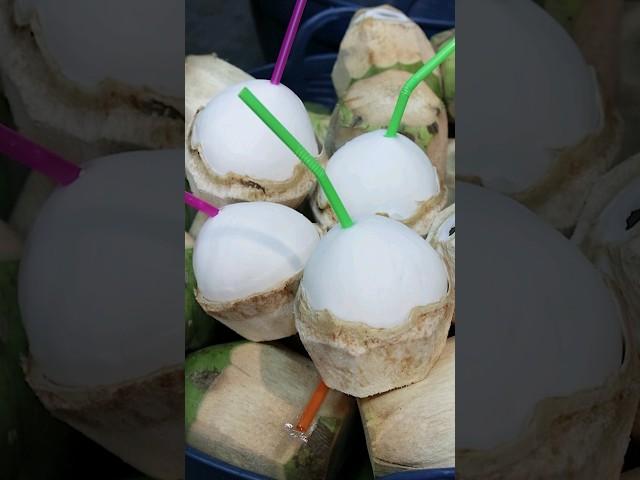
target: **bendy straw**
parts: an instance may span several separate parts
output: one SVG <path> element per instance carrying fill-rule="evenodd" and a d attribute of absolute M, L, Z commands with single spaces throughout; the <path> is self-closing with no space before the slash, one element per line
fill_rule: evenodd
<path fill-rule="evenodd" d="M 77 179 L 81 172 L 81 168 L 73 163 L 27 139 L 13 130 L 5 126 L 0 124 L 0 153 L 7 155 L 11 159 L 20 163 L 48 177 L 57 183 L 63 185 L 68 185 Z"/>
<path fill-rule="evenodd" d="M 338 220 L 342 228 L 348 228 L 352 226 L 353 222 L 336 191 L 334 187 L 323 168 L 316 160 L 292 134 L 282 124 L 253 94 L 249 89 L 245 87 L 240 91 L 239 96 L 242 100 L 280 139 L 301 161 L 314 175 L 317 179 L 335 213 Z"/>
<path fill-rule="evenodd" d="M 400 127 L 401 121 L 410 96 L 414 89 L 444 61 L 455 51 L 455 36 L 440 48 L 436 54 L 419 69 L 416 73 L 411 76 L 403 86 L 401 90 L 390 121 L 385 136 L 388 137 L 395 137 Z"/>
<path fill-rule="evenodd" d="M 192 193 L 185 191 L 184 194 L 184 202 L 188 205 L 204 213 L 210 217 L 214 217 L 219 213 L 219 209 L 203 200 L 193 195 Z"/>
<path fill-rule="evenodd" d="M 294 7 L 279 53 L 277 60 L 275 64 L 270 82 L 275 85 L 280 83 L 297 31 L 307 2 L 307 0 L 297 0 Z"/>

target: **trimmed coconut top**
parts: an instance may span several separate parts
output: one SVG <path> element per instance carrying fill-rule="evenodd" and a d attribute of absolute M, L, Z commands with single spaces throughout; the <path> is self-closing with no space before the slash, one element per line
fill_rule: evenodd
<path fill-rule="evenodd" d="M 389 6 L 382 6 L 374 8 L 364 9 L 358 12 L 354 17 L 352 24 L 355 25 L 368 18 L 372 18 L 377 20 L 400 23 L 411 22 L 411 20 L 401 11 L 394 8 L 390 8 Z"/>
<path fill-rule="evenodd" d="M 469 53 L 465 65 L 474 73 L 473 78 L 482 78 L 481 84 L 469 85 L 470 90 L 481 85 L 482 89 L 465 101 L 465 108 L 476 121 L 464 130 L 469 132 L 461 144 L 462 154 L 458 157 L 456 168 L 459 175 L 479 176 L 485 185 L 508 193 L 521 192 L 542 179 L 554 163 L 559 148 L 573 146 L 601 128 L 603 117 L 598 84 L 593 69 L 587 65 L 577 46 L 562 26 L 531 0 L 491 0 L 484 2 L 473 0 L 461 0 L 459 5 L 475 20 L 469 24 L 470 38 L 475 35 L 475 41 L 466 42 Z M 491 45 L 491 54 L 487 56 L 487 45 Z M 477 82 L 470 77 L 468 82 Z"/>
<path fill-rule="evenodd" d="M 310 119 L 301 100 L 289 89 L 282 84 L 274 85 L 267 80 L 250 80 L 229 87 L 218 94 L 197 114 L 193 127 L 191 141 L 192 148 L 199 149 L 203 162 L 218 175 L 233 173 L 249 177 L 256 180 L 287 181 L 292 175 L 300 160 L 288 148 L 237 96 L 243 87 L 248 87 L 273 114 L 311 154 L 318 155 L 318 148 Z"/>
<path fill-rule="evenodd" d="M 206 220 L 196 239 L 193 257 L 194 272 L 200 293 L 207 299 L 214 302 L 225 302 L 242 299 L 253 295 L 270 291 L 302 271 L 319 239 L 319 233 L 315 226 L 299 212 L 283 205 L 265 202 L 231 204 L 223 208 L 217 216 Z"/>
<path fill-rule="evenodd" d="M 349 212 L 354 216 L 362 216 L 383 213 L 397 220 L 405 220 L 414 215 L 420 204 L 439 193 L 440 189 L 437 172 L 423 150 L 405 136 L 399 134 L 392 138 L 385 137 L 385 130 L 377 130 L 356 137 L 337 150 L 326 166 L 327 173 Z M 321 192 L 322 199 L 326 202 L 325 192 Z"/>
<path fill-rule="evenodd" d="M 322 238 L 307 264 L 301 285 L 305 290 L 310 307 L 315 310 L 327 310 L 343 321 L 360 322 L 376 328 L 387 328 L 400 325 L 407 321 L 413 308 L 437 302 L 447 293 L 448 279 L 446 268 L 440 256 L 416 233 L 408 227 L 396 221 L 379 216 L 356 217 L 356 223 L 346 230 L 337 225 Z"/>
<path fill-rule="evenodd" d="M 464 300 L 458 303 L 456 315 L 465 328 L 457 333 L 466 335 L 473 347 L 457 350 L 457 415 L 456 447 L 488 449 L 515 439 L 525 428 L 537 403 L 544 398 L 569 395 L 588 388 L 602 386 L 609 376 L 619 371 L 622 361 L 622 333 L 618 308 L 601 275 L 572 243 L 521 205 L 491 190 L 462 183 L 457 188 L 457 200 L 465 205 L 465 236 L 477 253 L 464 259 L 464 280 L 457 283 L 457 296 Z"/>
<path fill-rule="evenodd" d="M 184 61 L 184 46 L 173 39 L 182 37 L 184 28 L 184 4 L 170 0 L 113 0 L 106 2 L 90 2 L 82 0 L 58 0 L 54 2 L 42 0 L 15 0 L 15 17 L 20 24 L 31 24 L 40 47 L 49 61 L 53 61 L 64 76 L 84 89 L 96 90 L 105 80 L 114 80 L 133 87 L 146 88 L 167 96 L 180 97 L 184 96 L 184 84 L 183 71 L 175 68 Z"/>
<path fill-rule="evenodd" d="M 634 231 L 640 231 L 640 178 L 636 178 L 620 191 L 611 201 L 602 212 L 598 220 L 595 232 L 595 237 L 606 243 L 622 243 L 633 236 Z"/>
<path fill-rule="evenodd" d="M 175 274 L 183 270 L 183 258 L 175 253 L 181 245 L 176 235 L 183 227 L 184 208 L 175 200 L 180 197 L 175 174 L 184 152 L 159 150 L 125 153 L 98 159 L 84 164 L 81 176 L 69 186 L 56 189 L 44 205 L 30 232 L 21 261 L 19 279 L 19 302 L 32 356 L 49 379 L 56 383 L 69 386 L 93 386 L 113 384 L 147 375 L 162 368 L 182 364 L 185 355 L 180 340 L 184 335 L 182 303 L 173 301 L 184 280 Z"/>

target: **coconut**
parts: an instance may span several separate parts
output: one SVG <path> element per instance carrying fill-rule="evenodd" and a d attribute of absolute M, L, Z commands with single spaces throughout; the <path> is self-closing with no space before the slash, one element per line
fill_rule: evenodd
<path fill-rule="evenodd" d="M 455 338 L 451 337 L 448 341 L 440 357 L 425 379 L 415 384 L 378 395 L 357 400 L 359 407 L 370 457 L 376 477 L 401 471 L 453 467 L 455 463 Z"/>
<path fill-rule="evenodd" d="M 197 237 L 193 257 L 193 268 L 197 284 L 196 299 L 207 313 L 244 337 L 254 341 L 265 341 L 287 337 L 296 334 L 293 312 L 293 303 L 304 267 L 319 239 L 318 229 L 300 213 L 283 205 L 265 202 L 232 204 L 222 209 L 218 215 L 205 221 Z"/>
<path fill-rule="evenodd" d="M 444 348 L 454 308 L 454 290 L 449 281 L 452 274 L 438 254 L 418 234 L 399 222 L 380 216 L 357 217 L 354 225 L 346 229 L 336 226 L 322 238 L 307 264 L 296 300 L 296 327 L 303 343 L 326 384 L 330 387 L 357 397 L 369 396 L 423 380 Z"/>
<path fill-rule="evenodd" d="M 215 322 L 205 313 L 195 299 L 196 280 L 193 271 L 193 253 L 194 241 L 190 234 L 185 232 L 185 255 L 184 259 L 185 269 L 185 292 L 184 307 L 185 329 L 185 349 L 189 351 L 198 349 L 213 343 L 213 339 L 215 327 Z"/>
<path fill-rule="evenodd" d="M 180 151 L 150 151 L 119 154 L 88 162 L 76 182 L 55 191 L 44 206 L 29 235 L 21 263 L 19 281 L 19 303 L 29 343 L 30 356 L 27 362 L 27 380 L 48 410 L 133 466 L 155 478 L 175 479 L 183 477 L 183 341 L 184 329 L 182 305 L 166 301 L 176 289 L 174 273 L 181 270 L 182 259 L 173 255 L 175 246 L 167 236 L 182 226 L 184 213 L 166 193 L 175 187 L 175 163 L 180 157 Z M 154 172 L 154 182 L 148 181 L 150 171 Z"/>
<path fill-rule="evenodd" d="M 427 236 L 427 240 L 442 256 L 446 257 L 449 263 L 455 268 L 455 204 L 452 204 L 437 215 Z M 455 286 L 455 275 L 452 280 Z"/>
<path fill-rule="evenodd" d="M 449 115 L 455 121 L 455 50 L 443 63 L 441 67 L 441 71 L 443 86 L 443 98 L 446 104 Z M 435 50 L 438 50 L 447 41 L 455 35 L 455 29 L 451 29 L 437 34 L 431 38 L 431 42 Z"/>
<path fill-rule="evenodd" d="M 364 133 L 387 127 L 397 102 L 398 94 L 411 75 L 408 71 L 387 70 L 377 75 L 355 82 L 339 100 L 334 110 L 325 142 L 325 147 L 329 156 L 333 155 L 336 151 L 350 140 Z M 401 123 L 399 132 L 412 140 L 422 148 L 438 171 L 441 181 L 445 179 L 448 132 L 446 109 L 443 103 L 423 81 L 412 93 Z"/>
<path fill-rule="evenodd" d="M 600 88 L 593 69 L 586 62 L 573 40 L 552 17 L 533 2 L 527 0 L 476 2 L 472 0 L 461 0 L 460 8 L 464 8 L 475 20 L 470 28 L 477 41 L 469 42 L 470 71 L 482 79 L 483 91 L 464 106 L 468 112 L 483 120 L 474 123 L 463 145 L 464 150 L 456 165 L 457 177 L 507 194 L 527 206 L 564 233 L 571 233 L 592 184 L 611 164 L 618 150 L 621 124 L 618 114 L 610 104 L 601 101 Z M 486 56 L 486 44 L 495 46 L 491 55 Z M 537 92 L 528 96 L 522 92 Z"/>
<path fill-rule="evenodd" d="M 413 73 L 435 54 L 432 46 L 421 28 L 401 11 L 388 5 L 358 10 L 353 17 L 341 42 L 337 60 L 332 71 L 332 79 L 338 97 L 342 97 L 354 81 L 373 76 L 390 69 L 401 70 Z M 440 93 L 439 69 L 426 82 L 435 92 Z"/>
<path fill-rule="evenodd" d="M 313 155 L 318 155 L 319 149 L 311 122 L 302 102 L 292 91 L 282 84 L 274 85 L 267 80 L 249 80 L 228 87 L 216 95 L 198 111 L 186 134 L 188 146 L 186 172 L 192 191 L 198 196 L 218 206 L 222 206 L 241 201 L 271 201 L 297 207 L 315 186 L 315 179 L 299 160 L 237 96 L 247 86 Z"/>
<path fill-rule="evenodd" d="M 326 171 L 351 216 L 361 216 L 377 214 L 384 215 L 404 223 L 422 235 L 426 234 L 434 218 L 444 205 L 447 198 L 446 186 L 441 188 L 438 174 L 431 162 L 422 149 L 403 135 L 387 138 L 384 130 L 376 130 L 350 140 L 333 155 L 326 166 Z M 322 188 L 318 188 L 310 203 L 316 219 L 325 229 L 337 224 L 337 219 Z"/>
<path fill-rule="evenodd" d="M 635 347 L 630 341 L 629 322 L 622 316 L 616 299 L 598 272 L 573 244 L 521 205 L 490 190 L 462 183 L 457 186 L 457 201 L 463 202 L 467 210 L 466 227 L 479 254 L 466 260 L 469 278 L 457 288 L 469 288 L 463 294 L 466 301 L 458 306 L 457 315 L 473 315 L 474 319 L 463 319 L 466 335 L 474 339 L 474 349 L 460 349 L 457 353 L 458 368 L 456 372 L 456 470 L 460 478 L 525 478 L 534 475 L 538 478 L 616 478 L 621 469 L 638 400 L 638 391 L 633 382 L 638 367 Z M 491 271 L 491 285 L 487 288 L 487 274 Z"/>
<path fill-rule="evenodd" d="M 185 409 L 186 444 L 215 458 L 258 474 L 278 479 L 312 479 L 335 478 L 335 469 L 346 449 L 345 443 L 355 409 L 354 401 L 337 391 L 329 391 L 318 413 L 306 443 L 290 436 L 286 425 L 295 424 L 317 384 L 319 377 L 312 363 L 306 358 L 271 345 L 248 343 L 235 343 L 210 347 L 190 355 L 185 364 L 186 386 Z"/>
<path fill-rule="evenodd" d="M 1 1 L 0 9 L 0 61 L 4 91 L 10 103 L 18 128 L 34 140 L 73 161 L 81 161 L 114 152 L 136 148 L 163 148 L 179 146 L 184 126 L 183 77 L 175 75 L 175 67 L 183 56 L 183 47 L 170 40 L 184 29 L 184 11 L 175 2 L 146 0 L 133 6 L 124 0 L 95 5 L 79 0 L 64 0 L 55 4 L 39 0 Z M 139 34 L 141 25 L 153 33 L 142 38 Z"/>
<path fill-rule="evenodd" d="M 455 202 L 455 139 L 449 139 L 448 144 L 447 154 L 446 169 L 446 186 L 449 193 L 447 201 L 447 206 Z"/>

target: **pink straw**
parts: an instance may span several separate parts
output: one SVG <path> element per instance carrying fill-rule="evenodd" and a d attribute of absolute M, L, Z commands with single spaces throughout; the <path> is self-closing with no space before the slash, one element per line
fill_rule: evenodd
<path fill-rule="evenodd" d="M 191 193 L 186 191 L 184 193 L 184 200 L 186 204 L 206 214 L 211 217 L 215 216 L 219 213 L 219 209 L 214 206 L 195 196 Z"/>
<path fill-rule="evenodd" d="M 60 185 L 68 185 L 77 179 L 81 171 L 80 167 L 47 150 L 5 126 L 0 124 L 0 153 L 4 154 L 16 161 L 25 165 L 30 168 L 39 172 L 50 178 Z"/>
<path fill-rule="evenodd" d="M 275 64 L 271 79 L 271 84 L 278 85 L 280 82 L 299 26 L 306 4 L 307 0 L 297 0 L 284 37 L 277 60 Z"/>

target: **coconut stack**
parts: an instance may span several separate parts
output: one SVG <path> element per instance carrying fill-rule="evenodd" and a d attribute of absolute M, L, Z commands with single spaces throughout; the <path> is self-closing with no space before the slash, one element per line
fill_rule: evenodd
<path fill-rule="evenodd" d="M 623 315 L 619 298 L 595 268 L 572 243 L 530 211 L 507 197 L 480 187 L 458 183 L 457 198 L 469 211 L 466 229 L 471 232 L 480 255 L 473 258 L 468 270 L 474 276 L 462 286 L 466 300 L 456 313 L 465 317 L 465 334 L 478 339 L 474 348 L 458 350 L 457 357 L 467 368 L 456 371 L 456 474 L 461 478 L 527 478 L 534 472 L 539 478 L 619 478 L 640 394 L 635 380 L 638 364 L 636 348 L 632 341 L 630 318 Z M 488 269 L 494 281 L 488 290 L 485 284 Z M 537 251 L 536 257 L 523 256 L 522 252 Z M 523 286 L 523 274 L 528 278 Z"/>
<path fill-rule="evenodd" d="M 472 0 L 461 0 L 475 20 L 470 27 L 477 40 L 470 42 L 470 71 L 481 77 L 488 90 L 474 96 L 464 108 L 482 120 L 463 128 L 470 133 L 463 145 L 464 150 L 456 165 L 456 175 L 461 179 L 479 184 L 506 194 L 528 207 L 566 235 L 571 234 L 591 187 L 600 175 L 609 169 L 619 149 L 621 133 L 620 116 L 609 96 L 592 65 L 593 57 L 585 57 L 575 42 L 556 20 L 536 4 L 528 0 L 476 2 Z M 492 45 L 492 55 L 486 55 L 485 45 Z M 522 95 L 527 91 L 535 91 L 536 95 Z M 549 100 L 540 102 L 541 96 Z"/>
<path fill-rule="evenodd" d="M 212 55 L 187 56 L 185 64 L 186 117 L 185 132 L 185 172 L 192 192 L 198 197 L 219 207 L 242 201 L 267 201 L 281 203 L 295 208 L 300 205 L 316 184 L 314 177 L 298 160 L 242 102 L 237 96 L 243 87 L 249 87 L 301 142 L 312 154 L 323 157 L 323 149 L 316 136 L 313 124 L 301 100 L 283 84 L 273 85 L 267 80 L 258 80 Z"/>
<path fill-rule="evenodd" d="M 325 144 L 329 156 L 350 140 L 364 133 L 386 127 L 402 86 L 411 75 L 436 53 L 420 27 L 405 16 L 389 6 L 359 10 L 354 16 L 342 42 L 332 77 L 338 96 L 338 102 L 333 112 Z M 424 149 L 432 163 L 436 166 L 441 179 L 445 178 L 448 125 L 446 107 L 440 98 L 441 90 L 440 67 L 413 91 L 399 131 Z"/>
<path fill-rule="evenodd" d="M 355 402 L 347 396 L 336 391 L 330 391 L 318 412 L 314 426 L 306 442 L 291 436 L 291 423 L 295 423 L 320 379 L 312 363 L 307 358 L 272 345 L 241 342 L 213 346 L 189 355 L 185 365 L 186 387 L 185 425 L 187 445 L 218 459 L 256 473 L 277 479 L 313 479 L 335 478 L 335 468 L 347 455 L 346 435 L 355 412 Z"/>
<path fill-rule="evenodd" d="M 371 397 L 359 399 L 358 404 L 374 473 L 377 477 L 397 472 L 423 469 L 450 468 L 455 467 L 455 337 L 450 337 L 440 357 L 426 379 L 409 386 Z"/>

